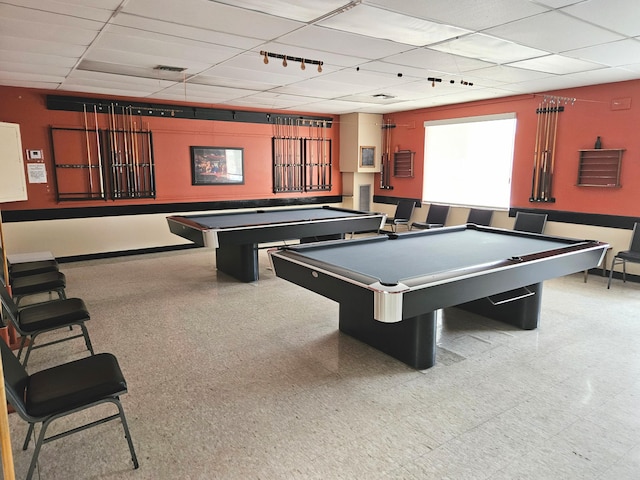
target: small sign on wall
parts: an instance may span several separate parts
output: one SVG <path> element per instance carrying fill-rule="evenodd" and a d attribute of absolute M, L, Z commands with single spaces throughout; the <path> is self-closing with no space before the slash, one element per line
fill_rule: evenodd
<path fill-rule="evenodd" d="M 27 163 L 28 182 L 33 184 L 38 183 L 47 183 L 47 176 L 46 167 L 44 163 Z"/>

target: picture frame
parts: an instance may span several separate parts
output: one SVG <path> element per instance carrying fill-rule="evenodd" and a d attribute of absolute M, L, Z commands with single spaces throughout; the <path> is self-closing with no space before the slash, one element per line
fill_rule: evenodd
<path fill-rule="evenodd" d="M 361 146 L 360 159 L 360 167 L 375 167 L 375 146 Z"/>
<path fill-rule="evenodd" d="M 239 185 L 244 184 L 244 149 L 236 147 L 190 146 L 191 157 L 192 185 Z"/>

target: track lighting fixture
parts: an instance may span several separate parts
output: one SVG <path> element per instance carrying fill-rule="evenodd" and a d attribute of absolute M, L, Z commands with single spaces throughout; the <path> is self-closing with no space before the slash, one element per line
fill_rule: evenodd
<path fill-rule="evenodd" d="M 318 66 L 317 70 L 320 74 L 322 72 L 322 68 L 323 62 L 318 60 L 314 60 L 298 57 L 264 51 L 260 51 L 260 55 L 263 56 L 263 63 L 268 64 L 269 62 L 269 58 L 273 58 L 282 59 L 282 63 L 283 67 L 287 67 L 289 61 L 300 62 L 301 70 L 305 70 L 307 64 L 316 65 Z"/>

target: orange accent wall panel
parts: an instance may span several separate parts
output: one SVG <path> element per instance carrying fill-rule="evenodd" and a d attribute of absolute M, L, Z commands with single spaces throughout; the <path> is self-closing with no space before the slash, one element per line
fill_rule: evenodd
<path fill-rule="evenodd" d="M 84 126 L 91 131 L 89 142 L 92 150 L 96 149 L 94 111 L 88 112 L 86 124 L 84 113 L 46 109 L 46 96 L 60 92 L 0 86 L 0 120 L 21 124 L 22 142 L 25 149 L 42 150 L 48 178 L 47 184 L 28 184 L 28 201 L 3 204 L 3 209 L 14 210 L 66 208 L 155 203 L 176 203 L 297 197 L 326 195 L 332 196 L 341 194 L 341 182 L 338 162 L 332 162 L 332 190 L 303 193 L 272 193 L 272 152 L 271 139 L 275 132 L 273 125 L 161 117 L 134 117 L 136 128 L 152 132 L 156 198 L 135 198 L 112 200 L 81 200 L 69 202 L 57 202 L 50 127 L 81 129 L 77 131 L 56 131 L 56 163 L 60 164 L 59 155 L 69 159 L 66 164 L 83 164 L 87 157 Z M 191 146 L 231 147 L 243 149 L 244 169 L 244 183 L 225 185 L 192 185 L 191 160 Z M 73 190 L 87 183 L 86 169 L 67 167 L 68 171 L 61 183 L 63 188 Z M 339 128 L 326 128 L 326 137 L 332 140 L 333 159 L 339 150 Z M 110 125 L 109 113 L 96 113 L 99 129 L 108 129 Z M 211 109 L 212 105 L 195 105 Z M 281 112 L 287 116 L 298 112 Z M 119 100 L 126 105 L 127 98 Z M 135 102 L 141 99 L 128 99 Z"/>
<path fill-rule="evenodd" d="M 397 125 L 391 132 L 391 147 L 415 152 L 415 178 L 392 178 L 393 195 L 397 197 L 421 198 L 424 160 L 424 122 L 428 121 L 515 112 L 517 120 L 512 181 L 511 207 L 515 207 L 627 216 L 640 216 L 640 202 L 637 195 L 640 190 L 640 136 L 638 132 L 640 117 L 640 80 L 548 92 L 537 95 L 521 95 L 456 105 L 452 105 L 385 115 L 385 119 Z M 563 112 L 559 113 L 553 183 L 554 203 L 530 202 L 537 120 L 536 110 L 545 95 L 577 99 L 566 104 Z M 625 150 L 621 165 L 620 188 L 603 188 L 578 186 L 577 177 L 579 162 L 579 150 L 592 149 L 598 135 L 602 140 L 602 148 Z M 615 99 L 624 98 L 629 108 L 617 109 Z M 376 185 L 375 195 L 388 194 Z"/>

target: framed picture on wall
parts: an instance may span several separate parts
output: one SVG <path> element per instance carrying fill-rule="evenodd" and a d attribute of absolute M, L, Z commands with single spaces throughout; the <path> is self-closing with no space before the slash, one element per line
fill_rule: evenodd
<path fill-rule="evenodd" d="M 361 146 L 360 166 L 365 167 L 375 167 L 375 147 L 371 146 Z"/>
<path fill-rule="evenodd" d="M 243 157 L 243 148 L 225 147 L 213 147 L 191 146 L 192 185 L 231 185 L 244 184 Z"/>

